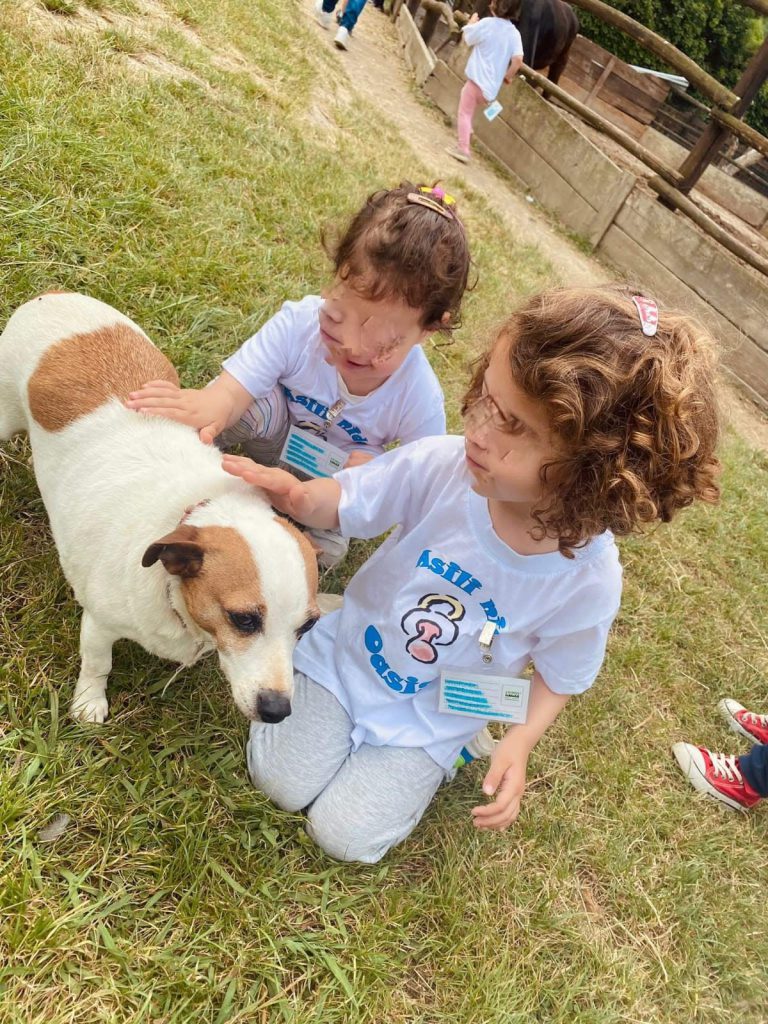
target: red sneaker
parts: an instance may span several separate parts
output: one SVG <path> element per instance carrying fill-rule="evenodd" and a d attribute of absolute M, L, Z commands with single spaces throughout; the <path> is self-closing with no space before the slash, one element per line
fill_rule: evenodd
<path fill-rule="evenodd" d="M 730 808 L 746 811 L 762 798 L 744 779 L 739 768 L 737 757 L 714 753 L 703 747 L 696 746 L 682 742 L 673 745 L 672 751 L 681 769 L 696 790 L 713 797 Z"/>
<path fill-rule="evenodd" d="M 729 698 L 719 701 L 718 710 L 732 730 L 754 743 L 768 744 L 768 715 L 748 711 L 738 702 Z"/>

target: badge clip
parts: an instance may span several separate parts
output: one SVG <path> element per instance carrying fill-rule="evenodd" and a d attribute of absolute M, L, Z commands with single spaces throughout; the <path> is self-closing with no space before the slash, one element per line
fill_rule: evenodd
<path fill-rule="evenodd" d="M 488 621 L 482 628 L 479 639 L 479 643 L 481 650 L 483 663 L 488 664 L 492 663 L 492 659 L 491 647 L 496 634 L 496 625 L 492 622 Z"/>
<path fill-rule="evenodd" d="M 331 427 L 339 417 L 345 406 L 344 400 L 340 398 L 336 400 L 326 413 L 325 418 L 326 429 Z"/>

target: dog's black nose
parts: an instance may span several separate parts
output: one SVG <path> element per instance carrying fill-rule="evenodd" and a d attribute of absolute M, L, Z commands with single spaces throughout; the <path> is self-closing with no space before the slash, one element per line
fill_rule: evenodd
<path fill-rule="evenodd" d="M 257 699 L 257 711 L 262 723 L 278 723 L 290 715 L 291 711 L 290 699 L 282 692 L 267 689 L 259 692 Z"/>

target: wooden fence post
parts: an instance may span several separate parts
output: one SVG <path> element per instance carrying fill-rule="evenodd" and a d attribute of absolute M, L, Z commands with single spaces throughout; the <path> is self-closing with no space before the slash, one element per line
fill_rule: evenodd
<path fill-rule="evenodd" d="M 677 186 L 680 192 L 687 194 L 696 183 L 718 153 L 730 132 L 729 128 L 713 118 L 679 169 L 683 181 Z M 734 89 L 739 98 L 737 103 L 727 112 L 739 119 L 745 112 L 768 76 L 768 37 L 749 63 Z"/>

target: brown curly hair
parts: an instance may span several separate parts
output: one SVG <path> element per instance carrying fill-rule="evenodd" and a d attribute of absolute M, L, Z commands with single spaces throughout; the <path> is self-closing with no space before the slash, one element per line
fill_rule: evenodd
<path fill-rule="evenodd" d="M 562 456 L 542 467 L 542 478 L 552 499 L 546 507 L 533 511 L 536 538 L 557 537 L 561 554 L 571 557 L 572 550 L 607 529 L 622 537 L 656 521 L 667 522 L 696 499 L 714 503 L 719 499 L 719 462 L 715 455 L 719 432 L 715 382 L 714 344 L 704 329 L 686 315 L 661 309 L 656 336 L 644 336 L 632 295 L 641 293 L 623 286 L 549 290 L 530 299 L 502 325 L 497 337 L 509 340 L 509 365 L 514 382 L 529 398 L 543 402 Z M 478 362 L 462 406 L 462 413 L 480 394 L 490 351 Z"/>
<path fill-rule="evenodd" d="M 471 263 L 465 228 L 457 216 L 455 204 L 446 203 L 439 195 L 427 197 L 450 215 L 446 216 L 429 207 L 409 200 L 409 195 L 418 194 L 419 186 L 405 180 L 396 188 L 373 192 L 352 219 L 339 239 L 333 243 L 323 236 L 323 243 L 333 263 L 336 274 L 343 279 L 353 278 L 356 288 L 369 299 L 376 300 L 393 297 L 420 311 L 420 326 L 448 333 L 460 326 L 461 300 L 467 287 Z"/>

